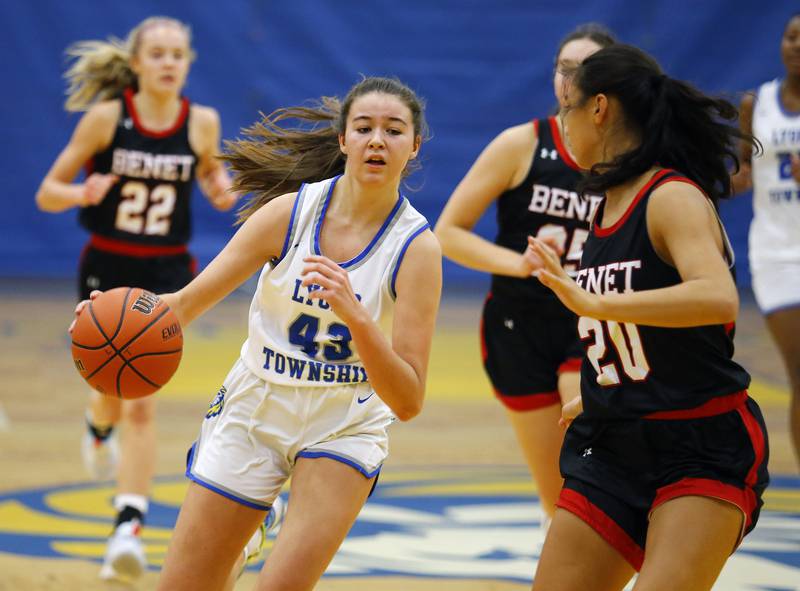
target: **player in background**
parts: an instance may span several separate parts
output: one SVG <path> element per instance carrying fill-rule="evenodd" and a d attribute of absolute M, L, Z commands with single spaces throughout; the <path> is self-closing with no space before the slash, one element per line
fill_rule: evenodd
<path fill-rule="evenodd" d="M 767 432 L 758 406 L 747 394 L 749 374 L 732 360 L 734 323 L 738 312 L 738 295 L 732 274 L 733 256 L 715 206 L 719 198 L 730 196 L 729 161 L 737 168 L 736 144 L 747 137 L 733 124 L 738 112 L 729 102 L 708 97 L 686 83 L 666 76 L 652 57 L 629 45 L 615 45 L 593 54 L 566 77 L 562 118 L 568 143 L 577 163 L 590 171 L 579 189 L 606 195 L 595 213 L 576 279 L 567 274 L 555 252 L 541 241 L 531 238 L 533 251 L 546 265 L 536 276 L 579 316 L 579 333 L 587 348 L 581 375 L 581 397 L 564 407 L 564 420 L 569 423 L 560 462 L 565 481 L 533 584 L 533 590 L 582 591 L 622 589 L 637 570 L 636 591 L 675 589 L 693 591 L 710 590 L 729 556 L 757 521 L 767 480 Z"/>
<path fill-rule="evenodd" d="M 230 585 L 230 574 L 243 546 L 262 520 L 287 479 L 291 476 L 291 504 L 258 580 L 257 589 L 312 590 L 336 552 L 371 491 L 388 452 L 387 428 L 396 419 L 411 420 L 422 408 L 429 355 L 441 288 L 441 251 L 427 223 L 399 191 L 402 179 L 413 166 L 426 130 L 422 104 L 412 90 L 394 78 L 365 78 L 353 87 L 342 102 L 328 97 L 319 106 L 282 109 L 246 130 L 244 139 L 227 143 L 228 159 L 235 173 L 235 188 L 254 195 L 241 214 L 242 226 L 221 253 L 184 289 L 163 296 L 184 327 L 262 269 L 250 310 L 248 336 L 237 361 L 212 402 L 188 461 L 189 488 L 168 550 L 158 590 L 217 590 Z"/>
<path fill-rule="evenodd" d="M 563 142 L 563 129 L 557 116 L 533 120 L 504 130 L 485 149 L 452 194 L 437 223 L 436 232 L 446 256 L 467 267 L 492 273 L 491 290 L 485 302 L 481 326 L 482 350 L 485 368 L 496 395 L 505 407 L 537 487 L 545 515 L 551 517 L 563 482 L 557 465 L 564 431 L 558 426 L 562 405 L 579 395 L 579 366 L 583 351 L 577 335 L 577 318 L 530 274 L 539 262 L 528 246 L 528 235 L 542 237 L 558 248 L 565 266 L 573 271 L 579 262 L 591 214 L 600 196 L 582 196 L 574 190 L 582 174 Z M 563 38 L 555 57 L 554 90 L 559 106 L 563 105 L 563 71 L 581 62 L 585 57 L 615 42 L 610 32 L 598 24 L 584 24 Z M 494 201 L 497 205 L 498 234 L 493 244 L 474 233 L 472 228 Z"/>
<path fill-rule="evenodd" d="M 796 459 L 800 465 L 800 214 L 800 213 L 800 12 L 788 19 L 781 41 L 780 50 L 786 76 L 762 84 L 755 93 L 745 95 L 741 103 L 740 120 L 743 132 L 755 135 L 763 146 L 763 154 L 754 157 L 751 144 L 743 143 L 741 152 L 742 168 L 732 179 L 736 193 L 752 189 L 754 214 L 749 233 L 749 258 L 754 295 L 772 336 L 779 349 L 788 373 L 791 391 L 790 414 L 790 429 Z"/>
<path fill-rule="evenodd" d="M 190 196 L 195 179 L 213 207 L 225 212 L 237 202 L 227 172 L 217 159 L 221 123 L 215 109 L 194 104 L 181 95 L 194 56 L 189 26 L 172 18 L 150 17 L 134 28 L 124 40 L 77 42 L 66 51 L 73 61 L 66 75 L 69 85 L 66 110 L 85 111 L 71 138 L 42 181 L 35 199 L 39 208 L 52 214 L 78 208 L 80 223 L 91 235 L 80 259 L 79 293 L 82 300 L 92 291 L 134 285 L 156 292 L 176 291 L 193 278 L 195 263 L 187 249 L 191 229 Z M 114 501 L 117 516 L 100 575 L 104 578 L 136 578 L 147 565 L 139 533 L 145 521 L 156 456 L 155 397 L 123 401 L 92 391 L 86 415 L 87 428 L 82 443 L 83 458 L 89 472 L 98 479 L 117 478 L 117 492 Z M 122 425 L 121 450 L 117 444 L 115 426 Z M 74 182 L 81 168 L 85 168 L 85 181 Z"/>

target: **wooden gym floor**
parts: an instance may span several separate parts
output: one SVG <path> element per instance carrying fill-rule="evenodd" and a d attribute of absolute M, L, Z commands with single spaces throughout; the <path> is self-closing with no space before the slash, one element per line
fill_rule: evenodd
<path fill-rule="evenodd" d="M 392 427 L 391 452 L 378 488 L 318 588 L 322 591 L 369 590 L 394 591 L 528 590 L 542 542 L 536 496 L 502 409 L 492 397 L 481 367 L 477 329 L 482 292 L 469 293 L 446 293 L 434 346 L 425 411 L 415 420 Z M 0 372 L 3 382 L 0 405 L 0 591 L 106 590 L 122 587 L 96 579 L 112 515 L 109 503 L 114 484 L 91 482 L 83 471 L 79 449 L 86 389 L 71 363 L 66 332 L 75 302 L 71 283 L 33 280 L 0 282 Z M 772 486 L 768 492 L 761 524 L 728 564 L 715 588 L 720 591 L 800 589 L 800 483 L 787 435 L 788 392 L 783 368 L 751 298 L 744 295 L 736 342 L 738 359 L 755 377 L 751 392 L 761 405 L 770 429 Z M 203 415 L 237 353 L 244 336 L 249 296 L 236 293 L 188 330 L 184 361 L 172 382 L 159 394 L 159 454 L 153 507 L 144 535 L 151 569 L 134 588 L 153 589 L 186 483 L 182 476 L 186 450 L 196 435 Z M 251 589 L 257 570 L 251 568 L 241 579 L 236 590 Z"/>

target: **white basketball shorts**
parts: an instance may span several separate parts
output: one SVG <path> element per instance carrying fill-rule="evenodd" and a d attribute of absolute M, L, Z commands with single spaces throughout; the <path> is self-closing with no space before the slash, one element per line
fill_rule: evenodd
<path fill-rule="evenodd" d="M 761 312 L 765 315 L 784 309 L 800 306 L 800 261 L 769 261 L 761 260 L 751 257 L 750 263 L 751 267 L 752 285 L 755 297 Z"/>
<path fill-rule="evenodd" d="M 186 475 L 195 482 L 233 500 L 257 509 L 268 509 L 290 475 L 298 458 L 329 458 L 345 463 L 369 478 L 376 476 L 388 454 L 387 428 L 395 419 L 388 407 L 375 394 L 368 383 L 333 387 L 292 387 L 272 384 L 256 377 L 240 358 L 234 365 L 206 413 L 199 437 L 189 452 Z"/>

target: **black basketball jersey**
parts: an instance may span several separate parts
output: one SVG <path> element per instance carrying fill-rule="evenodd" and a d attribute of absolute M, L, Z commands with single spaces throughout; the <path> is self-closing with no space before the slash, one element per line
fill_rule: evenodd
<path fill-rule="evenodd" d="M 94 156 L 87 166 L 87 175 L 93 172 L 116 174 L 119 178 L 99 205 L 83 208 L 80 212 L 80 222 L 88 230 L 98 236 L 146 245 L 185 245 L 190 237 L 190 198 L 198 159 L 189 142 L 189 100 L 183 97 L 179 116 L 172 128 L 161 132 L 149 131 L 141 125 L 134 106 L 132 89 L 127 89 L 121 98 L 122 105 L 120 118 L 112 141 L 108 148 Z"/>
<path fill-rule="evenodd" d="M 533 120 L 538 140 L 531 167 L 524 181 L 516 187 L 501 194 L 497 201 L 498 232 L 495 243 L 521 253 L 527 248 L 529 234 L 535 237 L 554 236 L 560 242 L 564 250 L 562 263 L 568 271 L 573 272 L 577 270 L 592 213 L 601 198 L 593 195 L 587 196 L 580 195 L 574 190 L 581 177 L 581 172 L 563 144 L 555 117 L 542 120 Z M 524 279 L 494 274 L 492 281 L 492 294 L 517 299 L 553 299 L 553 293 L 534 278 Z"/>
<path fill-rule="evenodd" d="M 715 325 L 680 328 L 656 327 L 581 317 L 579 321 L 579 334 L 587 350 L 581 369 L 581 384 L 584 412 L 587 418 L 620 418 L 643 417 L 657 412 L 694 409 L 718 397 L 741 392 L 749 386 L 750 375 L 733 360 L 733 325 Z M 641 291 L 663 288 L 682 283 L 678 271 L 661 260 L 650 241 L 646 218 L 648 201 L 653 190 L 667 182 L 693 182 L 672 170 L 661 170 L 643 187 L 619 221 L 607 228 L 599 228 L 597 221 L 602 220 L 605 201 L 600 205 L 584 248 L 582 262 L 576 280 L 583 289 L 593 293 Z"/>

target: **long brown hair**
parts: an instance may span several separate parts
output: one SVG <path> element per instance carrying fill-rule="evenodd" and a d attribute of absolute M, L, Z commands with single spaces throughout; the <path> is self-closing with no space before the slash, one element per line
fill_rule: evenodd
<path fill-rule="evenodd" d="M 355 99 L 370 93 L 386 94 L 398 97 L 411 111 L 415 137 L 427 138 L 427 130 L 423 101 L 406 85 L 395 78 L 366 77 L 350 89 L 343 101 L 333 97 L 323 97 L 310 106 L 299 106 L 278 109 L 242 131 L 244 138 L 225 141 L 226 152 L 221 158 L 230 164 L 234 174 L 232 190 L 250 194 L 250 198 L 238 212 L 237 223 L 242 223 L 263 205 L 279 195 L 297 191 L 304 182 L 315 182 L 343 173 L 346 160 L 340 149 L 338 137 L 345 132 L 348 114 Z M 404 177 L 419 168 L 419 161 L 411 160 L 405 168 Z M 294 126 L 285 124 L 294 120 Z"/>
<path fill-rule="evenodd" d="M 146 19 L 129 32 L 124 41 L 113 36 L 109 37 L 107 41 L 95 40 L 79 41 L 69 46 L 66 51 L 67 59 L 73 62 L 64 75 L 68 83 L 67 96 L 65 103 L 66 110 L 73 112 L 86 110 L 96 102 L 117 97 L 128 86 L 136 87 L 137 78 L 130 66 L 131 59 L 140 50 L 142 35 L 147 29 L 161 25 L 174 26 L 180 28 L 187 36 L 191 49 L 191 31 L 188 25 L 174 18 L 159 16 L 154 16 Z M 190 50 L 190 59 L 194 58 L 194 52 Z"/>

